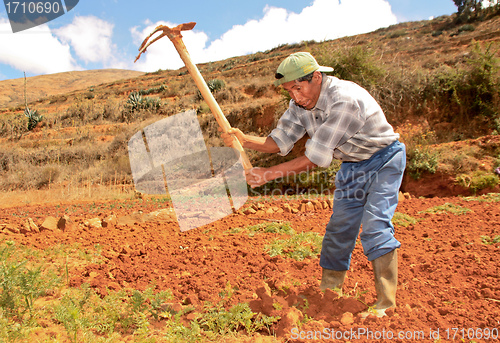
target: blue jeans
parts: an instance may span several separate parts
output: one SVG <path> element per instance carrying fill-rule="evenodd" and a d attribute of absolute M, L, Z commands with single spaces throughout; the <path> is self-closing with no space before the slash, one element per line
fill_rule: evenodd
<path fill-rule="evenodd" d="M 322 245 L 320 264 L 322 268 L 340 271 L 349 270 L 352 253 L 362 224 L 362 230 L 360 237 L 364 253 L 370 261 L 388 253 L 401 246 L 394 236 L 394 227 L 391 221 L 398 203 L 399 188 L 401 184 L 406 163 L 406 154 L 405 145 L 399 141 L 395 142 L 375 153 L 370 159 L 359 162 L 343 162 L 339 171 L 336 176 L 333 209 L 333 213 L 327 226 Z"/>

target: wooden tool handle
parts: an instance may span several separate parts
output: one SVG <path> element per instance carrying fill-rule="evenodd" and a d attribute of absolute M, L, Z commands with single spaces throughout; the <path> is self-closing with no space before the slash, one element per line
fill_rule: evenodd
<path fill-rule="evenodd" d="M 180 31 L 172 30 L 166 33 L 174 45 L 185 65 L 195 82 L 202 95 L 212 112 L 216 120 L 223 131 L 223 132 L 227 133 L 231 127 L 231 126 L 213 95 L 201 74 L 196 66 L 192 61 L 188 52 L 181 38 L 182 38 Z M 234 136 L 233 147 L 240 153 L 243 167 L 246 170 L 253 168 L 243 148 L 240 141 Z"/>

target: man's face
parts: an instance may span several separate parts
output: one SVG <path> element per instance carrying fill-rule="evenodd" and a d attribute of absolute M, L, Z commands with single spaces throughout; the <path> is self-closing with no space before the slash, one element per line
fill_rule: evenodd
<path fill-rule="evenodd" d="M 314 72 L 311 82 L 305 81 L 299 82 L 296 80 L 287 82 L 282 85 L 284 89 L 288 91 L 291 97 L 295 102 L 299 106 L 308 110 L 314 108 L 318 100 L 321 90 L 322 76 L 320 72 Z"/>

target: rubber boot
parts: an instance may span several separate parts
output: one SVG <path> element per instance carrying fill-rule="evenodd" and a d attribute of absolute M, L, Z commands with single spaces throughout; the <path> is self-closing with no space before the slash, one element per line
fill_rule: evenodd
<path fill-rule="evenodd" d="M 324 291 L 327 289 L 331 289 L 341 294 L 342 292 L 342 288 L 346 274 L 346 271 L 337 271 L 323 268 L 322 273 L 322 277 L 320 287 L 320 291 Z"/>
<path fill-rule="evenodd" d="M 375 287 L 377 296 L 377 300 L 373 307 L 367 311 L 362 313 L 360 317 L 365 318 L 371 314 L 381 318 L 386 315 L 386 310 L 396 306 L 396 294 L 398 278 L 398 273 L 397 250 L 393 250 L 393 251 L 382 256 L 372 261 L 375 283 Z"/>

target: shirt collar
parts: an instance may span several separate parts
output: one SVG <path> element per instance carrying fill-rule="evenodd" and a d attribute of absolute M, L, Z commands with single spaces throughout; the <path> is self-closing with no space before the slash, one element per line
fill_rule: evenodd
<path fill-rule="evenodd" d="M 320 91 L 320 95 L 317 102 L 315 106 L 312 110 L 318 110 L 325 111 L 327 107 L 327 99 L 324 95 L 331 82 L 331 80 L 327 75 L 323 74 L 322 81 L 321 89 Z"/>

